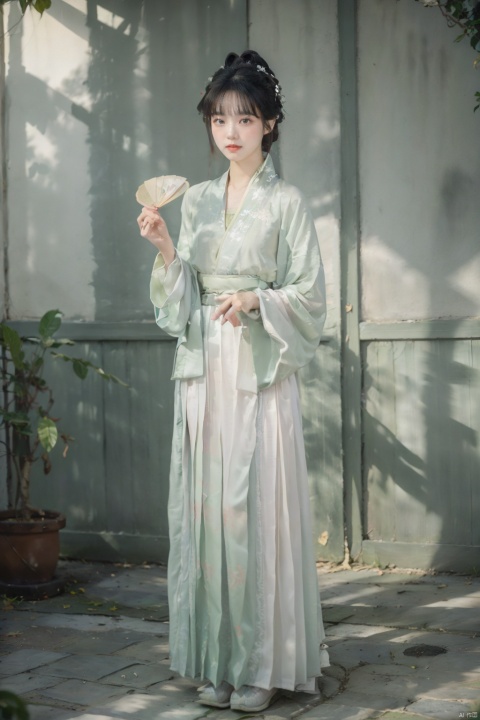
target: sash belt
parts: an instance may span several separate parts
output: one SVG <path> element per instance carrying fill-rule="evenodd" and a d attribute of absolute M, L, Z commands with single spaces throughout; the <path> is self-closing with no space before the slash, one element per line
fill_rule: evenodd
<path fill-rule="evenodd" d="M 217 305 L 217 296 L 221 294 L 232 294 L 236 292 L 253 290 L 258 289 L 266 289 L 272 286 L 271 284 L 255 276 L 241 275 L 209 275 L 198 273 L 198 278 L 201 294 L 201 301 L 203 305 Z"/>

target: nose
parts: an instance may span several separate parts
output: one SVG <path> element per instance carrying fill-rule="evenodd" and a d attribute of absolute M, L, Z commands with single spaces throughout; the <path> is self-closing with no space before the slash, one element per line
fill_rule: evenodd
<path fill-rule="evenodd" d="M 232 139 L 236 138 L 238 136 L 238 132 L 236 124 L 234 119 L 229 117 L 226 121 L 226 132 L 227 138 Z"/>

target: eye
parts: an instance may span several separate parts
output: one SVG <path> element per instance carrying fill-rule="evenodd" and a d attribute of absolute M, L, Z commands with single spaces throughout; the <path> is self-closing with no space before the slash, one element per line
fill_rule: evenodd
<path fill-rule="evenodd" d="M 243 118 L 242 117 L 241 123 L 246 124 L 250 124 L 252 122 L 251 118 L 247 117 Z"/>
<path fill-rule="evenodd" d="M 219 117 L 213 117 L 212 119 L 212 123 L 218 125 L 220 125 L 224 123 L 223 119 Z"/>

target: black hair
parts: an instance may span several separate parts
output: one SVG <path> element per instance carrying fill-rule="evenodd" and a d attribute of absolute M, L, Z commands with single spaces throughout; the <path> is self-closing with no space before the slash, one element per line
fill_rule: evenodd
<path fill-rule="evenodd" d="M 279 137 L 278 125 L 284 118 L 281 90 L 280 85 L 274 73 L 264 59 L 255 51 L 247 50 L 239 56 L 232 52 L 227 55 L 224 66 L 220 67 L 208 81 L 204 94 L 197 107 L 198 112 L 202 114 L 207 130 L 211 151 L 216 149 L 211 130 L 211 116 L 222 112 L 222 104 L 226 93 L 233 92 L 236 96 L 238 103 L 236 110 L 237 114 L 246 114 L 253 115 L 261 119 L 266 130 L 268 120 L 276 119 L 273 130 L 265 134 L 262 141 L 262 150 L 266 152 L 270 151 L 272 145 Z"/>

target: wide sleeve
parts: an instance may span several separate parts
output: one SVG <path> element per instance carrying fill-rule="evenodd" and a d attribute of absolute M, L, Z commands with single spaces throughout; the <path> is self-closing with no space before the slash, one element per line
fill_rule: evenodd
<path fill-rule="evenodd" d="M 259 389 L 265 388 L 295 372 L 311 360 L 319 344 L 326 316 L 325 280 L 318 240 L 312 216 L 305 199 L 299 190 L 293 189 L 283 210 L 277 257 L 277 280 L 272 289 L 256 290 L 260 303 L 260 318 L 248 320 L 255 370 Z"/>
<path fill-rule="evenodd" d="M 166 271 L 163 256 L 159 253 L 155 259 L 150 282 L 150 297 L 154 307 L 156 324 L 168 334 L 178 338 L 172 378 L 197 377 L 203 375 L 203 336 L 200 295 L 197 272 L 190 262 L 193 237 L 194 205 L 191 201 L 191 189 L 184 194 L 182 202 L 182 217 L 180 233 L 176 251 L 175 258 Z"/>
<path fill-rule="evenodd" d="M 166 271 L 162 254 L 158 253 L 153 266 L 150 283 L 150 299 L 154 306 L 156 324 L 171 335 L 177 337 L 184 332 L 190 317 L 193 299 L 195 295 L 196 275 L 189 262 L 192 233 L 192 211 L 187 190 L 183 197 L 181 210 L 182 214 L 181 229 L 174 259 Z"/>

